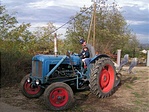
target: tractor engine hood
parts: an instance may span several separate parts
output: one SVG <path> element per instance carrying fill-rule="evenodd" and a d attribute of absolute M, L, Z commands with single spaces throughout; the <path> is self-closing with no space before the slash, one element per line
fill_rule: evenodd
<path fill-rule="evenodd" d="M 49 62 L 52 64 L 56 64 L 66 55 L 57 55 L 59 56 L 51 55 L 44 55 L 40 54 L 35 56 L 32 58 L 32 61 L 39 61 L 43 62 L 43 63 L 48 61 Z M 67 58 L 61 63 L 64 64 L 71 64 L 70 60 L 71 62 L 72 60 L 73 65 L 81 65 L 81 61 L 80 57 L 72 55 L 71 56 L 70 55 L 71 59 L 69 57 L 65 57 Z"/>

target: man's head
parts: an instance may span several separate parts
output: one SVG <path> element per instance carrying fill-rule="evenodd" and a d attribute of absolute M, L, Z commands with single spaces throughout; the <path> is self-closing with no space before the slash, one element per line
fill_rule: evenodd
<path fill-rule="evenodd" d="M 84 39 L 80 39 L 80 45 L 81 43 L 84 47 L 86 45 L 86 41 Z"/>

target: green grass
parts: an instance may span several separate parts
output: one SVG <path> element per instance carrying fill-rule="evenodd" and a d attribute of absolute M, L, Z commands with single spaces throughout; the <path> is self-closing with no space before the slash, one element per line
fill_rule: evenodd
<path fill-rule="evenodd" d="M 136 107 L 131 110 L 134 112 L 139 112 L 137 111 L 141 108 L 138 107 Z"/>
<path fill-rule="evenodd" d="M 125 85 L 128 89 L 132 89 L 133 91 L 133 87 L 128 84 L 125 84 Z"/>
<path fill-rule="evenodd" d="M 138 94 L 140 93 L 135 92 L 131 93 L 137 98 L 141 98 L 142 95 Z"/>
<path fill-rule="evenodd" d="M 135 100 L 134 102 L 136 105 L 140 105 L 141 103 L 141 101 L 139 100 Z"/>

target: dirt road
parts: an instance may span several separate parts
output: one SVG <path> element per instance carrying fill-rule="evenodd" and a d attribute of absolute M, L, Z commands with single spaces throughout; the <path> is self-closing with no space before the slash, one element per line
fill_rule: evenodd
<path fill-rule="evenodd" d="M 134 74 L 129 74 L 127 73 L 128 67 L 124 67 L 121 73 L 122 73 L 122 82 L 117 91 L 110 97 L 102 99 L 99 99 L 95 96 L 90 93 L 90 91 L 79 92 L 75 94 L 76 101 L 72 109 L 71 109 L 66 112 L 149 112 L 149 67 L 136 67 L 132 70 L 136 73 Z M 49 112 L 49 111 L 45 105 L 43 100 L 43 96 L 42 96 L 38 99 L 29 99 L 23 96 L 20 91 L 19 88 L 19 84 L 17 84 L 10 87 L 4 87 L 0 89 L 1 93 L 0 106 L 0 112 Z"/>
<path fill-rule="evenodd" d="M 23 110 L 19 107 L 12 106 L 8 104 L 1 101 L 0 102 L 0 112 L 30 112 L 32 111 L 24 110 Z"/>

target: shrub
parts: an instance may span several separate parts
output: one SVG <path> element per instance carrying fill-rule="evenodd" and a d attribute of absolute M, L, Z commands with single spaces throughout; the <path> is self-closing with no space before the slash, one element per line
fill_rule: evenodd
<path fill-rule="evenodd" d="M 20 82 L 24 75 L 30 72 L 31 68 L 31 60 L 32 56 L 27 53 L 23 53 L 19 51 L 15 50 L 6 50 L 8 51 L 0 49 L 1 67 L 1 78 L 0 87 L 13 85 L 19 82 Z"/>

